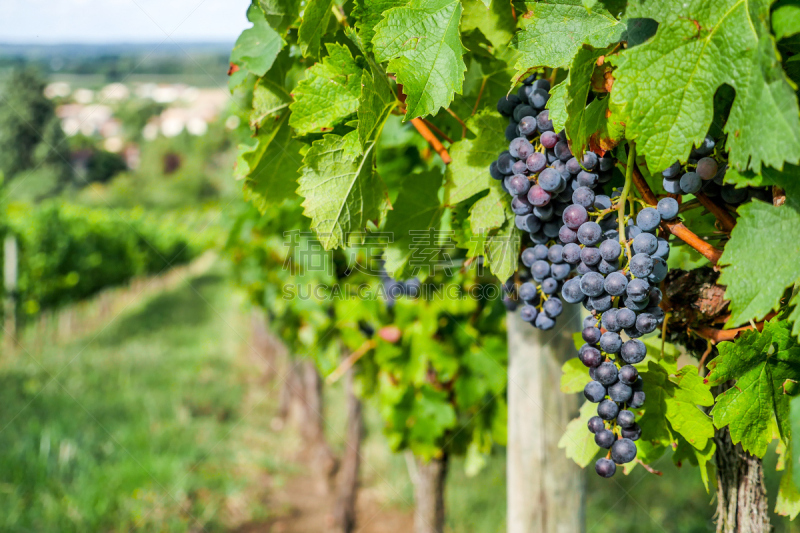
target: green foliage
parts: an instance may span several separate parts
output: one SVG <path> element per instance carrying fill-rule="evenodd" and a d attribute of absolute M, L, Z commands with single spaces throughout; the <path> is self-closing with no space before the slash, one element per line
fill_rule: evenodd
<path fill-rule="evenodd" d="M 15 70 L 8 79 L 0 97 L 0 147 L 0 173 L 4 174 L 7 183 L 17 179 L 16 187 L 31 188 L 30 197 L 37 199 L 53 195 L 74 179 L 70 164 L 69 150 L 52 102 L 44 96 L 45 83 L 36 72 L 29 70 Z"/>
<path fill-rule="evenodd" d="M 424 458 L 436 457 L 442 450 L 463 455 L 471 444 L 479 454 L 489 454 L 493 442 L 505 444 L 505 430 L 506 344 L 500 325 L 505 315 L 498 308 L 499 301 L 475 300 L 466 289 L 479 289 L 484 280 L 474 279 L 474 270 L 463 275 L 431 277 L 432 287 L 439 291 L 440 296 L 426 299 L 399 298 L 394 307 L 392 324 L 402 332 L 402 338 L 396 343 L 379 340 L 374 353 L 374 363 L 363 366 L 365 384 L 369 388 L 376 387 L 389 443 L 396 450 L 408 448 Z"/>
<path fill-rule="evenodd" d="M 446 237 L 441 231 L 445 207 L 441 204 L 439 192 L 442 184 L 442 174 L 437 168 L 427 172 L 413 174 L 406 179 L 398 195 L 397 208 L 389 212 L 384 230 L 393 234 L 393 242 L 387 246 L 385 255 L 387 271 L 402 279 L 414 275 L 421 275 L 424 279 L 433 273 L 440 255 L 432 247 L 442 248 Z M 423 245 L 415 245 L 415 232 L 417 228 L 432 228 L 434 239 L 426 239 Z M 414 263 L 412 268 L 410 262 Z"/>
<path fill-rule="evenodd" d="M 524 76 L 530 70 L 539 67 L 565 67 L 571 64 L 573 58 L 584 43 L 596 47 L 604 47 L 621 39 L 625 31 L 625 24 L 614 17 L 604 7 L 596 6 L 590 10 L 585 8 L 580 0 L 553 0 L 546 2 L 534 2 L 526 3 L 527 12 L 521 17 L 522 26 L 514 38 L 514 45 L 521 53 L 516 65 L 518 79 Z"/>
<path fill-rule="evenodd" d="M 501 325 L 505 314 L 497 301 L 476 301 L 466 292 L 470 287 L 478 289 L 489 280 L 476 278 L 473 270 L 461 275 L 438 273 L 431 278 L 431 288 L 439 295 L 428 299 L 399 298 L 389 310 L 379 278 L 365 268 L 370 265 L 370 247 L 350 248 L 342 252 L 323 251 L 320 241 L 301 231 L 303 220 L 299 204 L 288 202 L 261 215 L 253 209 L 243 213 L 232 230 L 227 247 L 235 263 L 238 282 L 248 290 L 252 302 L 268 310 L 270 327 L 285 342 L 295 357 L 312 357 L 323 375 L 330 375 L 338 366 L 342 352 L 369 349 L 356 365 L 361 395 L 378 399 L 386 435 L 393 450 L 409 449 L 428 459 L 445 451 L 456 454 L 489 455 L 493 443 L 505 443 L 505 405 L 506 367 L 505 340 Z M 384 340 L 375 333 L 386 327 L 398 328 L 402 335 L 397 343 Z M 440 172 L 438 185 L 431 179 L 432 187 L 439 188 L 442 180 Z"/>
<path fill-rule="evenodd" d="M 239 65 L 257 76 L 263 76 L 270 68 L 284 44 L 281 36 L 265 21 L 254 17 L 251 21 L 253 23 L 253 27 L 244 31 L 237 40 L 231 54 L 231 63 Z"/>
<path fill-rule="evenodd" d="M 590 137 L 592 141 L 592 147 L 599 147 L 605 150 L 613 148 L 622 136 L 622 128 L 614 125 L 609 116 L 608 98 L 597 98 L 587 105 L 587 99 L 592 86 L 591 82 L 597 61 L 610 52 L 612 48 L 595 49 L 584 46 L 575 54 L 570 68 L 565 100 L 566 112 L 565 131 L 575 153 L 582 153 L 589 149 Z"/>
<path fill-rule="evenodd" d="M 594 442 L 594 435 L 587 430 L 587 425 L 588 421 L 591 417 L 596 415 L 596 405 L 586 400 L 580 409 L 580 415 L 568 423 L 564 433 L 558 443 L 558 447 L 565 449 L 566 456 L 575 461 L 575 463 L 584 468 L 590 464 L 601 448 Z"/>
<path fill-rule="evenodd" d="M 497 158 L 497 154 L 507 148 L 507 142 L 504 136 L 507 121 L 494 112 L 486 110 L 471 117 L 467 123 L 470 132 L 474 134 L 475 138 L 465 138 L 454 143 L 451 147 L 450 151 L 453 161 L 446 170 L 446 191 L 449 202 L 456 204 L 469 199 L 475 195 L 488 190 L 491 179 L 487 171 L 489 164 Z"/>
<path fill-rule="evenodd" d="M 757 173 L 763 165 L 782 169 L 784 162 L 797 163 L 800 159 L 800 126 L 797 99 L 780 65 L 768 26 L 770 1 L 764 0 L 748 4 L 733 0 L 709 4 L 703 0 L 687 2 L 675 0 L 648 5 L 648 16 L 660 22 L 656 35 L 648 42 L 620 53 L 612 100 L 622 108 L 622 119 L 626 124 L 626 137 L 639 141 L 637 146 L 651 170 L 663 170 L 677 160 L 685 161 L 694 145 L 699 145 L 712 123 L 714 93 L 721 84 L 729 84 L 737 91 L 725 128 L 730 165 L 740 169 L 753 168 Z"/>
<path fill-rule="evenodd" d="M 330 134 L 313 144 L 304 158 L 303 174 L 299 180 L 298 194 L 304 197 L 304 214 L 311 219 L 311 227 L 316 230 L 325 249 L 330 249 L 347 244 L 352 233 L 355 239 L 360 239 L 359 233 L 365 229 L 369 220 L 379 220 L 384 214 L 387 206 L 384 186 L 374 169 L 374 140 L 365 150 L 359 141 L 357 130 L 342 136 Z"/>
<path fill-rule="evenodd" d="M 779 7 L 772 12 L 772 29 L 776 39 L 780 39 L 794 35 L 800 31 L 800 6 L 788 3 Z"/>
<path fill-rule="evenodd" d="M 800 249 L 793 233 L 800 224 L 800 213 L 794 209 L 786 207 L 776 207 L 756 200 L 742 206 L 739 210 L 740 217 L 719 263 L 724 266 L 719 282 L 726 286 L 726 297 L 730 299 L 732 313 L 727 325 L 736 326 L 752 319 L 761 320 L 770 312 L 778 309 L 787 287 L 795 285 L 799 280 L 796 266 L 800 258 Z M 795 321 L 795 335 L 800 331 L 800 323 Z"/>
<path fill-rule="evenodd" d="M 83 299 L 105 288 L 125 283 L 135 276 L 160 273 L 172 266 L 185 263 L 217 244 L 220 237 L 219 226 L 208 225 L 218 214 L 211 212 L 146 213 L 142 210 L 126 211 L 115 209 L 86 208 L 67 204 L 49 203 L 33 209 L 30 205 L 12 204 L 8 212 L 8 230 L 17 237 L 20 250 L 18 300 L 23 314 L 31 314 Z"/>
<path fill-rule="evenodd" d="M 389 60 L 387 70 L 395 74 L 406 96 L 406 119 L 437 113 L 441 107 L 449 105 L 456 92 L 461 92 L 466 66 L 463 59 L 464 50 L 460 39 L 459 26 L 462 10 L 461 2 L 457 0 L 411 0 L 407 5 L 393 8 L 385 13 L 382 21 L 375 26 L 375 35 L 372 39 L 376 61 L 381 62 Z"/>
<path fill-rule="evenodd" d="M 787 322 L 776 317 L 765 323 L 763 331 L 746 331 L 735 343 L 724 343 L 719 346 L 720 354 L 709 366 L 710 370 L 705 382 L 715 385 L 736 379 L 736 386 L 724 392 L 718 397 L 712 413 L 716 427 L 728 426 L 734 443 L 741 442 L 744 449 L 758 456 L 763 456 L 773 438 L 776 425 L 783 439 L 791 438 L 789 419 L 790 398 L 786 389 L 788 383 L 800 381 L 800 346 L 790 333 Z"/>
<path fill-rule="evenodd" d="M 562 372 L 560 390 L 565 393 L 576 393 L 583 392 L 584 388 L 591 380 L 585 367 L 579 358 L 571 358 L 562 365 Z"/>
<path fill-rule="evenodd" d="M 127 165 L 124 159 L 120 155 L 102 150 L 96 150 L 89 159 L 87 167 L 86 180 L 90 182 L 106 182 L 127 169 Z"/>
<path fill-rule="evenodd" d="M 323 36 L 327 33 L 329 24 L 332 18 L 332 9 L 335 5 L 334 0 L 310 0 L 304 8 L 302 21 L 298 30 L 298 43 L 302 52 L 303 56 L 317 56 Z"/>
<path fill-rule="evenodd" d="M 290 107 L 291 111 L 290 124 L 300 135 L 313 132 L 328 131 L 358 110 L 361 91 L 361 69 L 357 64 L 346 46 L 334 44 L 327 44 L 328 56 L 308 70 L 306 78 L 298 84 L 293 93 L 295 100 Z"/>

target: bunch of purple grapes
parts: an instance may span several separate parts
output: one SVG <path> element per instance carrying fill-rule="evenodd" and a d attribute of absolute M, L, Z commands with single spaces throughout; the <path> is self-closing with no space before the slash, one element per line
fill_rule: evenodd
<path fill-rule="evenodd" d="M 767 188 L 737 188 L 733 185 L 723 183 L 728 167 L 724 152 L 715 149 L 718 143 L 708 134 L 700 146 L 693 149 L 687 162 L 682 165 L 678 160 L 662 172 L 662 186 L 667 193 L 674 194 L 696 194 L 700 191 L 711 198 L 719 197 L 724 202 L 732 206 L 736 206 L 755 197 L 767 201 L 772 201 Z"/>
<path fill-rule="evenodd" d="M 646 355 L 646 347 L 639 337 L 655 331 L 663 322 L 664 314 L 659 305 L 662 295 L 657 285 L 667 276 L 668 241 L 655 235 L 662 221 L 678 217 L 679 203 L 673 198 L 662 198 L 656 207 L 645 207 L 634 216 L 627 214 L 621 225 L 617 217 L 621 191 L 614 190 L 607 196 L 602 186 L 612 179 L 615 160 L 590 152 L 574 157 L 563 131 L 555 134 L 546 108 L 549 86 L 547 80 L 526 79 L 518 94 L 500 100 L 497 111 L 511 118 L 506 134 L 511 144 L 490 167 L 490 173 L 512 197 L 511 207 L 515 214 L 517 227 L 527 234 L 520 258 L 519 285 L 513 278 L 506 283 L 506 289 L 516 288 L 517 300 L 508 303 L 518 307 L 521 317 L 541 329 L 552 329 L 564 303 L 581 304 L 592 314 L 585 320 L 582 334 L 585 341 L 579 352 L 579 358 L 588 369 L 591 380 L 583 392 L 587 399 L 598 404 L 597 415 L 590 419 L 588 426 L 599 446 L 610 450 L 608 456 L 597 461 L 595 469 L 603 477 L 614 476 L 616 465 L 634 461 L 637 451 L 635 442 L 642 435 L 633 410 L 642 407 L 645 400 L 643 381 L 634 365 L 643 361 Z"/>
<path fill-rule="evenodd" d="M 581 303 L 593 313 L 585 320 L 582 336 L 586 343 L 579 349 L 579 359 L 589 370 L 591 380 L 584 389 L 584 395 L 591 402 L 598 403 L 597 414 L 588 421 L 588 428 L 594 435 L 597 446 L 610 449 L 609 457 L 599 459 L 595 466 L 597 474 L 609 478 L 616 472 L 616 464 L 624 464 L 636 458 L 636 442 L 641 435 L 641 429 L 635 421 L 636 414 L 631 409 L 641 408 L 645 400 L 642 379 L 634 365 L 643 361 L 648 350 L 639 337 L 655 331 L 663 323 L 664 314 L 659 304 L 663 295 L 657 285 L 667 276 L 667 260 L 670 250 L 668 242 L 654 235 L 662 220 L 672 220 L 677 216 L 679 206 L 676 200 L 668 197 L 660 200 L 656 208 L 646 207 L 624 222 L 625 234 L 621 240 L 616 231 L 606 232 L 605 238 L 580 249 L 581 262 L 589 267 L 595 262 L 598 267 L 568 280 L 562 290 L 562 297 L 569 303 Z M 572 223 L 576 224 L 586 218 L 581 211 Z"/>
<path fill-rule="evenodd" d="M 579 243 L 578 228 L 572 229 L 561 220 L 565 213 L 577 200 L 595 213 L 611 209 L 611 198 L 601 194 L 595 195 L 592 190 L 595 186 L 608 182 L 612 176 L 614 161 L 610 158 L 602 158 L 589 151 L 579 159 L 573 156 L 563 131 L 556 133 L 545 106 L 549 98 L 550 83 L 545 79 L 527 78 L 516 95 L 511 95 L 498 101 L 497 109 L 503 115 L 509 117 L 509 125 L 505 131 L 510 146 L 490 166 L 490 175 L 501 183 L 504 190 L 512 196 L 511 207 L 515 215 L 515 225 L 528 236 L 520 258 L 523 268 L 518 269 L 521 284 L 518 288 L 512 279 L 506 285 L 507 289 L 515 289 L 521 305 L 519 311 L 522 318 L 539 329 L 548 330 L 555 326 L 555 320 L 563 312 L 563 303 L 558 297 L 563 283 L 573 272 L 574 263 L 567 262 L 562 254 L 565 245 Z M 506 301 L 509 308 L 517 308 L 517 303 L 508 295 Z M 615 222 L 610 219 L 604 225 L 610 229 Z"/>

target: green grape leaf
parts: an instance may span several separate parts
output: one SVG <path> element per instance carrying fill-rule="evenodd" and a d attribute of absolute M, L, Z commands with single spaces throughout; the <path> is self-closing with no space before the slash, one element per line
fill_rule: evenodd
<path fill-rule="evenodd" d="M 257 136 L 255 145 L 241 152 L 237 160 L 235 175 L 239 179 L 244 178 L 244 199 L 251 202 L 263 214 L 268 207 L 276 205 L 294 196 L 294 192 L 297 187 L 297 178 L 302 158 L 300 154 L 302 144 L 294 139 L 285 116 L 269 129 L 262 128 Z"/>
<path fill-rule="evenodd" d="M 406 4 L 409 0 L 356 0 L 352 13 L 356 20 L 355 26 L 362 41 L 367 50 L 371 50 L 372 46 L 372 41 L 375 35 L 375 28 L 383 18 L 384 13 L 393 8 L 402 6 Z"/>
<path fill-rule="evenodd" d="M 638 423 L 642 429 L 642 439 L 647 441 L 655 447 L 669 445 L 673 439 L 666 420 L 667 406 L 668 391 L 675 386 L 669 381 L 667 371 L 658 364 L 648 360 L 646 368 L 638 368 L 644 380 L 643 387 L 646 397 L 645 411 Z"/>
<path fill-rule="evenodd" d="M 496 55 L 491 55 L 484 48 L 486 41 L 476 34 L 472 34 L 468 39 L 469 46 L 473 48 L 465 57 L 468 67 L 465 77 L 461 97 L 456 97 L 449 108 L 460 116 L 468 116 L 467 124 L 473 116 L 489 109 L 497 116 L 496 105 L 497 101 L 508 94 L 509 88 L 509 81 L 514 73 L 513 67 L 508 66 L 508 61 L 514 60 L 514 51 L 506 47 L 494 50 Z M 450 122 L 454 136 L 460 135 L 462 131 L 459 125 Z"/>
<path fill-rule="evenodd" d="M 701 143 L 712 123 L 714 92 L 723 84 L 730 84 L 736 93 L 725 128 L 730 165 L 741 170 L 751 168 L 758 172 L 763 164 L 781 169 L 785 162 L 797 163 L 800 159 L 800 123 L 797 98 L 782 69 L 768 25 L 770 0 L 763 0 L 747 3 L 740 0 L 726 0 L 710 3 L 705 0 L 669 0 L 652 6 L 660 23 L 655 36 L 644 44 L 622 51 L 614 61 L 617 65 L 612 100 L 622 108 L 622 119 L 626 126 L 626 137 L 637 142 L 637 147 L 652 171 L 662 170 L 677 160 L 686 161 L 693 146 Z M 697 13 L 695 21 L 685 13 Z"/>
<path fill-rule="evenodd" d="M 595 98 L 587 108 L 587 101 L 591 85 L 591 78 L 598 59 L 609 52 L 611 48 L 595 49 L 584 45 L 574 57 L 570 68 L 565 101 L 567 116 L 565 127 L 567 136 L 570 141 L 573 153 L 580 154 L 586 151 L 591 135 L 597 135 L 602 124 L 608 120 L 604 113 L 608 110 L 608 98 L 600 100 Z M 611 149 L 617 143 L 609 144 L 607 149 Z M 598 147 L 602 137 L 597 137 Z M 618 140 L 621 132 L 617 131 L 616 135 Z"/>
<path fill-rule="evenodd" d="M 781 477 L 775 509 L 776 513 L 784 516 L 788 516 L 793 520 L 800 512 L 800 471 L 797 467 L 797 458 L 800 454 L 800 441 L 797 437 L 800 433 L 800 397 L 796 396 L 790 400 L 790 419 L 793 437 L 787 443 L 784 439 L 779 443 L 777 451 L 779 458 L 776 470 L 785 472 Z"/>
<path fill-rule="evenodd" d="M 230 62 L 235 64 L 258 76 L 264 76 L 272 65 L 285 43 L 281 36 L 264 20 L 255 20 L 252 27 L 243 31 L 238 38 L 231 53 Z"/>
<path fill-rule="evenodd" d="M 299 17 L 300 7 L 300 0 L 258 0 L 258 5 L 263 12 L 269 25 L 281 34 L 285 34 L 288 27 L 293 26 Z"/>
<path fill-rule="evenodd" d="M 407 424 L 412 448 L 415 452 L 419 451 L 424 458 L 431 458 L 438 448 L 435 443 L 448 430 L 456 425 L 456 414 L 452 405 L 448 400 L 448 391 L 438 391 L 428 386 L 424 386 L 416 396 L 413 405 Z"/>
<path fill-rule="evenodd" d="M 517 271 L 521 242 L 521 231 L 515 227 L 513 213 L 500 228 L 480 235 L 484 245 L 484 255 L 488 263 L 491 272 L 499 279 L 504 281 Z"/>
<path fill-rule="evenodd" d="M 624 22 L 618 21 L 603 6 L 596 6 L 591 12 L 583 6 L 580 0 L 549 0 L 540 2 L 526 2 L 528 12 L 519 17 L 521 28 L 514 37 L 513 44 L 521 53 L 516 65 L 518 73 L 516 80 L 522 78 L 530 69 L 544 66 L 564 68 L 569 66 L 573 58 L 584 43 L 596 47 L 604 47 L 620 41 L 626 29 Z"/>
<path fill-rule="evenodd" d="M 505 197 L 507 196 L 498 183 L 494 182 L 489 189 L 489 194 L 476 201 L 470 209 L 470 229 L 473 234 L 477 234 L 486 233 L 501 227 L 506 220 L 509 207 Z"/>
<path fill-rule="evenodd" d="M 317 56 L 320 47 L 322 36 L 325 34 L 333 14 L 332 9 L 334 5 L 334 0 L 309 0 L 303 11 L 302 21 L 298 29 L 297 38 L 303 57 L 312 56 Z"/>
<path fill-rule="evenodd" d="M 451 223 L 455 233 L 456 246 L 465 250 L 467 257 L 475 257 L 483 254 L 485 246 L 485 236 L 481 235 L 474 235 L 469 226 L 468 213 L 468 209 L 464 207 L 459 206 L 451 208 L 452 217 L 451 218 Z"/>
<path fill-rule="evenodd" d="M 503 47 L 509 44 L 514 34 L 516 27 L 516 22 L 512 15 L 512 8 L 510 4 L 501 2 L 496 2 L 490 5 L 482 0 L 462 0 L 462 5 L 464 10 L 461 23 L 461 32 L 466 33 L 478 29 L 494 47 Z"/>
<path fill-rule="evenodd" d="M 576 134 L 577 143 L 587 143 L 582 145 L 584 151 L 590 150 L 595 151 L 609 151 L 614 149 L 624 137 L 624 126 L 614 112 L 609 109 L 610 98 L 597 98 L 586 106 L 582 127 Z"/>
<path fill-rule="evenodd" d="M 718 283 L 726 286 L 726 298 L 730 300 L 731 317 L 726 326 L 735 326 L 753 319 L 760 320 L 770 312 L 779 308 L 781 298 L 787 287 L 800 281 L 797 265 L 800 261 L 800 242 L 794 235 L 800 224 L 800 212 L 788 206 L 778 207 L 758 201 L 753 201 L 739 207 L 738 212 L 740 216 L 719 262 L 723 269 Z"/>
<path fill-rule="evenodd" d="M 560 385 L 561 392 L 568 393 L 577 393 L 582 392 L 591 379 L 589 375 L 588 370 L 578 357 L 567 360 L 562 366 L 562 373 Z"/>
<path fill-rule="evenodd" d="M 365 149 L 359 141 L 357 130 L 342 136 L 330 134 L 313 143 L 303 159 L 304 165 L 297 192 L 303 198 L 304 214 L 312 219 L 312 228 L 316 230 L 321 244 L 327 250 L 346 244 L 350 234 L 361 235 L 369 220 L 380 220 L 388 208 L 385 186 L 374 170 L 374 140 Z"/>
<path fill-rule="evenodd" d="M 439 191 L 442 184 L 442 174 L 438 168 L 424 172 L 412 174 L 405 179 L 392 210 L 388 213 L 384 231 L 392 234 L 392 241 L 385 251 L 386 271 L 395 278 L 403 279 L 415 276 L 426 278 L 437 265 L 443 265 L 447 252 L 442 250 L 443 240 L 446 236 L 441 230 L 445 207 L 441 203 Z"/>
<path fill-rule="evenodd" d="M 776 39 L 780 39 L 794 35 L 800 31 L 800 5 L 792 4 L 779 6 L 772 14 L 772 26 Z"/>
<path fill-rule="evenodd" d="M 384 74 L 373 69 L 365 69 L 361 79 L 361 91 L 358 103 L 358 127 L 359 139 L 364 146 L 372 139 L 377 137 L 376 129 L 381 128 L 394 108 L 398 103 Z"/>
<path fill-rule="evenodd" d="M 565 450 L 566 457 L 571 459 L 582 468 L 588 466 L 601 449 L 594 441 L 594 435 L 587 430 L 588 419 L 596 415 L 596 405 L 590 402 L 586 401 L 580 409 L 578 418 L 574 419 L 567 424 L 565 431 L 558 443 L 558 447 Z"/>
<path fill-rule="evenodd" d="M 467 125 L 470 131 L 476 134 L 475 139 L 465 138 L 452 144 L 449 150 L 453 162 L 446 168 L 446 199 L 449 204 L 454 205 L 488 189 L 490 184 L 493 180 L 489 174 L 489 166 L 507 146 L 504 132 L 507 125 L 507 120 L 500 116 L 495 111 L 485 110 L 467 120 Z"/>
<path fill-rule="evenodd" d="M 566 95 L 569 78 L 551 88 L 550 97 L 546 105 L 549 110 L 549 117 L 553 123 L 554 131 L 560 131 L 565 128 L 568 117 L 566 105 L 567 94 Z"/>
<path fill-rule="evenodd" d="M 252 110 L 250 114 L 250 128 L 256 131 L 263 127 L 269 127 L 269 121 L 280 113 L 288 108 L 292 100 L 291 96 L 284 87 L 270 76 L 264 76 L 258 80 L 253 91 L 253 95 Z"/>
<path fill-rule="evenodd" d="M 777 317 L 764 324 L 763 331 L 745 331 L 735 342 L 725 342 L 718 345 L 720 355 L 709 363 L 709 374 L 705 377 L 706 384 L 716 385 L 735 379 L 735 386 L 719 395 L 711 412 L 715 426 L 719 428 L 728 426 L 734 444 L 741 442 L 744 449 L 762 458 L 773 437 L 773 426 L 776 422 L 782 438 L 787 439 L 792 435 L 789 423 L 790 397 L 784 390 L 787 380 L 800 381 L 800 345 L 792 338 L 786 321 L 779 321 Z"/>
<path fill-rule="evenodd" d="M 330 131 L 334 126 L 343 122 L 357 111 L 362 90 L 362 70 L 356 63 L 349 49 L 344 45 L 329 43 L 326 47 L 329 55 L 307 70 L 306 78 L 298 83 L 293 92 L 295 100 L 290 107 L 292 112 L 289 124 L 296 129 L 299 135 L 322 131 Z"/>
<path fill-rule="evenodd" d="M 462 11 L 461 3 L 457 0 L 411 0 L 406 6 L 393 8 L 386 12 L 383 20 L 376 26 L 373 41 L 374 54 L 378 62 L 388 61 L 388 71 L 395 73 L 398 84 L 402 85 L 406 100 L 406 119 L 434 114 L 442 107 L 448 107 L 456 92 L 461 92 L 466 67 L 463 57 L 464 50 L 460 40 L 459 23 Z"/>
<path fill-rule="evenodd" d="M 703 383 L 703 379 L 698 375 L 697 368 L 690 364 L 681 368 L 676 376 L 670 380 L 676 387 L 665 400 L 667 409 L 666 414 L 667 419 L 674 430 L 679 433 L 693 446 L 699 450 L 704 450 L 714 435 L 714 427 L 710 417 L 700 410 L 698 406 L 712 406 L 715 400 L 708 387 Z"/>
<path fill-rule="evenodd" d="M 793 480 L 794 464 L 790 463 L 781 477 L 774 512 L 779 515 L 784 516 L 788 516 L 790 520 L 794 520 L 800 512 L 800 491 L 795 484 Z"/>

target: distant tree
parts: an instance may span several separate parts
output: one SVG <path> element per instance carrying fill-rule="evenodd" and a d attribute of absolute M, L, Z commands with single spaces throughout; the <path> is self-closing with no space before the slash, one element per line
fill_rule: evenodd
<path fill-rule="evenodd" d="M 102 150 L 97 150 L 90 158 L 87 165 L 86 182 L 106 182 L 119 173 L 127 170 L 127 166 L 123 157 L 117 154 Z"/>
<path fill-rule="evenodd" d="M 49 184 L 46 191 L 39 190 L 39 194 L 51 194 L 61 188 L 74 178 L 69 161 L 69 146 L 64 142 L 64 134 L 55 113 L 54 104 L 44 96 L 45 81 L 32 69 L 18 69 L 13 71 L 0 95 L 0 172 L 4 173 L 6 181 L 10 183 L 21 176 L 32 172 L 38 176 L 47 175 Z"/>

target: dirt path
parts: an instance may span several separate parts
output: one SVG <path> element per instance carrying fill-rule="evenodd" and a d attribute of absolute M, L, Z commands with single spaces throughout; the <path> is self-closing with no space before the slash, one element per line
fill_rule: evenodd
<path fill-rule="evenodd" d="M 271 495 L 267 504 L 271 512 L 275 514 L 275 518 L 261 522 L 249 523 L 236 530 L 236 533 L 320 533 L 330 530 L 332 523 L 331 509 L 334 499 L 330 496 L 320 495 L 318 481 L 312 475 L 299 475 L 289 479 L 285 485 L 270 491 Z M 396 533 L 413 531 L 413 521 L 410 514 L 386 507 L 371 499 L 368 494 L 361 493 L 357 507 L 358 519 L 356 531 L 360 533 Z"/>
<path fill-rule="evenodd" d="M 235 529 L 234 533 L 322 533 L 330 531 L 333 523 L 332 513 L 334 494 L 325 494 L 322 476 L 309 471 L 311 462 L 306 451 L 302 450 L 295 454 L 283 449 L 278 455 L 291 458 L 287 469 L 297 473 L 284 477 L 274 478 L 264 475 L 266 488 L 263 503 L 268 519 L 249 522 Z M 368 486 L 361 489 L 358 496 L 356 533 L 404 533 L 413 531 L 413 518 L 411 514 L 395 508 L 381 501 Z M 258 326 L 259 320 L 255 319 L 250 324 L 251 330 L 248 363 L 263 372 L 257 380 L 261 386 L 275 387 L 276 381 L 283 372 L 281 368 L 285 362 L 285 350 L 271 335 Z M 292 434 L 292 438 L 280 440 L 299 444 L 298 430 L 291 420 L 284 426 L 276 417 L 271 424 L 274 430 Z"/>

